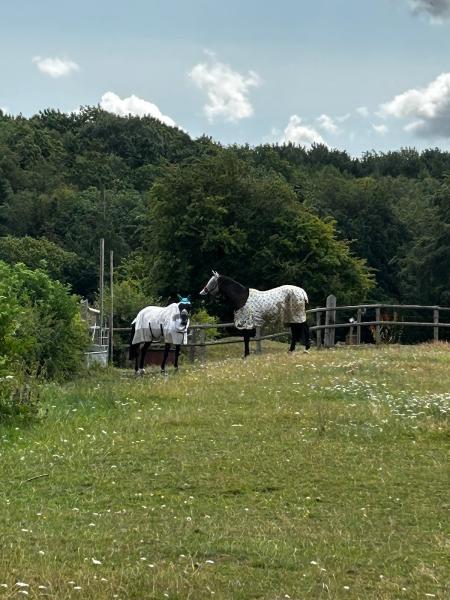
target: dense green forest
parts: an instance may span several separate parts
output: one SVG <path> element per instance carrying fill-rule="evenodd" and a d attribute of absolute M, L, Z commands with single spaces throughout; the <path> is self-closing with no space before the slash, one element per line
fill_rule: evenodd
<path fill-rule="evenodd" d="M 153 118 L 121 117 L 88 106 L 75 115 L 48 109 L 30 118 L 8 116 L 0 112 L 0 259 L 10 264 L 22 262 L 32 269 L 39 267 L 81 296 L 93 297 L 98 285 L 98 242 L 105 237 L 106 248 L 114 251 L 118 287 L 126 294 L 132 290 L 137 298 L 169 298 L 178 292 L 196 294 L 214 268 L 252 287 L 265 288 L 285 283 L 295 283 L 308 290 L 312 304 L 322 304 L 328 294 L 334 293 L 340 302 L 371 300 L 450 305 L 450 154 L 434 148 L 420 153 L 413 149 L 384 153 L 368 152 L 358 159 L 318 144 L 308 150 L 291 144 L 223 147 L 207 137 L 192 140 L 185 132 L 165 125 Z"/>

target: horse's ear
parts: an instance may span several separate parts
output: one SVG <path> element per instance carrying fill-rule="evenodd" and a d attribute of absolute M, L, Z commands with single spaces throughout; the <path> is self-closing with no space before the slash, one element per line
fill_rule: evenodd
<path fill-rule="evenodd" d="M 182 296 L 178 294 L 177 294 L 179 302 L 183 301 L 182 300 Z"/>
<path fill-rule="evenodd" d="M 219 273 L 216 271 L 212 270 L 213 275 L 217 277 L 219 277 Z"/>

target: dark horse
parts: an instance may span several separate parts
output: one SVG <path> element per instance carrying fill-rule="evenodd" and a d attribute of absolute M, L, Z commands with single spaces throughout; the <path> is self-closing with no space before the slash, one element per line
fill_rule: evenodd
<path fill-rule="evenodd" d="M 309 301 L 306 292 L 297 286 L 285 285 L 265 291 L 261 291 L 246 287 L 230 278 L 213 271 L 213 275 L 199 294 L 204 295 L 210 294 L 214 296 L 222 293 L 234 311 L 234 321 L 236 328 L 243 330 L 245 351 L 243 352 L 245 357 L 249 355 L 249 339 L 254 335 L 256 326 L 260 326 L 268 322 L 279 322 L 289 326 L 291 330 L 291 341 L 289 351 L 294 352 L 297 341 L 303 341 L 306 353 L 310 347 L 310 340 L 309 329 L 306 319 L 306 313 L 305 304 Z"/>
<path fill-rule="evenodd" d="M 149 306 L 141 310 L 133 321 L 132 325 L 129 349 L 129 358 L 135 360 L 135 373 L 143 375 L 146 352 L 153 341 L 158 341 L 163 338 L 165 343 L 164 353 L 160 372 L 165 373 L 165 368 L 171 345 L 175 344 L 174 366 L 177 370 L 181 344 L 187 342 L 187 332 L 189 325 L 189 312 L 191 305 L 189 297 L 179 297 L 179 302 L 170 304 L 166 307 Z"/>

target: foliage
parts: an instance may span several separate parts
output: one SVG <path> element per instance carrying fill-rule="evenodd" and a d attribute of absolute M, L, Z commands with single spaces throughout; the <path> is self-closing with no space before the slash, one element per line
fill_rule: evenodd
<path fill-rule="evenodd" d="M 56 244 L 44 238 L 37 239 L 27 236 L 19 238 L 11 236 L 0 237 L 0 259 L 10 264 L 14 264 L 20 262 L 33 269 L 39 268 L 47 272 L 52 279 L 56 279 L 64 283 L 68 283 L 73 280 L 74 276 L 79 270 L 79 258 L 75 253 L 64 250 Z"/>
<path fill-rule="evenodd" d="M 402 282 L 404 295 L 412 301 L 416 298 L 420 298 L 421 302 L 428 304 L 441 304 L 445 306 L 450 306 L 450 175 L 442 183 L 438 190 L 431 198 L 427 213 L 421 215 L 415 244 L 411 246 L 401 263 L 402 269 Z"/>
<path fill-rule="evenodd" d="M 51 280 L 45 272 L 39 269 L 31 270 L 22 264 L 10 266 L 0 260 L 0 359 L 5 367 L 12 370 L 12 374 L 21 366 L 29 373 L 35 372 L 50 378 L 61 378 L 71 375 L 80 370 L 87 341 L 87 332 L 79 314 L 77 299 L 69 294 L 67 288 L 59 282 Z"/>
<path fill-rule="evenodd" d="M 38 412 L 41 393 L 39 378 L 30 375 L 23 371 L 17 370 L 15 374 L 11 375 L 9 370 L 3 363 L 3 368 L 0 364 L 0 423 L 13 421 L 17 423 L 18 419 L 24 420 L 28 420 L 36 416 Z"/>
<path fill-rule="evenodd" d="M 363 261 L 352 255 L 346 242 L 337 239 L 333 222 L 323 220 L 296 201 L 295 194 L 282 178 L 276 175 L 263 175 L 256 172 L 232 152 L 225 151 L 219 155 L 204 158 L 192 163 L 168 168 L 152 187 L 148 223 L 145 233 L 145 247 L 149 257 L 150 276 L 157 284 L 157 292 L 163 295 L 175 293 L 174 282 L 186 290 L 200 290 L 213 268 L 249 286 L 264 289 L 287 283 L 298 284 L 308 290 L 311 302 L 323 302 L 329 293 L 334 293 L 344 302 L 365 297 L 372 284 L 371 277 Z"/>
<path fill-rule="evenodd" d="M 125 279 L 114 284 L 113 292 L 114 294 L 113 300 L 114 306 L 114 321 L 116 327 L 129 327 L 131 323 L 141 309 L 150 305 L 161 305 L 161 300 L 150 296 L 143 291 L 139 281 Z M 109 314 L 110 306 L 110 290 L 107 286 L 105 289 L 104 300 L 105 311 Z"/>
<path fill-rule="evenodd" d="M 254 285 L 272 285 L 273 280 L 304 280 L 313 296 L 321 301 L 328 285 L 341 303 L 353 296 L 360 302 L 367 293 L 372 301 L 383 300 L 448 303 L 448 290 L 440 273 L 447 275 L 445 254 L 447 250 L 445 184 L 450 168 L 450 153 L 434 147 L 420 152 L 411 147 L 385 153 L 367 152 L 358 158 L 320 144 L 307 149 L 294 144 L 223 147 L 204 135 L 195 141 L 184 132 L 149 117 L 118 117 L 95 107 L 85 107 L 78 113 L 69 114 L 47 109 L 30 118 L 0 114 L 0 236 L 9 238 L 3 256 L 9 262 L 16 257 L 33 267 L 39 264 L 40 253 L 46 260 L 49 274 L 72 286 L 73 291 L 92 300 L 98 285 L 98 239 L 105 238 L 107 250 L 112 250 L 125 279 L 138 279 L 146 295 L 157 296 L 164 290 L 165 300 L 184 286 L 190 294 L 211 264 Z M 189 265 L 192 256 L 195 265 L 180 277 L 182 267 L 176 263 L 174 280 L 161 281 L 158 273 L 173 261 Z M 352 277 L 355 258 L 364 259 L 376 281 L 370 292 L 360 275 L 368 270 L 360 261 Z M 156 249 L 150 233 L 158 230 L 176 234 L 179 239 L 167 240 Z M 164 188 L 176 192 L 169 213 L 159 207 Z M 36 244 L 14 241 L 26 235 L 36 240 Z M 171 243 L 178 249 L 173 256 L 166 248 Z M 308 245 L 311 240 L 324 246 L 312 248 Z M 264 248 L 261 238 L 271 236 Z M 159 222 L 159 214 L 170 223 Z M 30 258 L 23 256 L 29 247 Z"/>
<path fill-rule="evenodd" d="M 196 310 L 192 314 L 190 318 L 190 325 L 200 325 L 207 324 L 214 325 L 218 323 L 219 321 L 218 317 L 213 315 L 209 314 L 205 307 L 203 307 Z M 205 330 L 205 339 L 213 339 L 217 337 L 219 333 L 218 329 L 214 327 Z"/>

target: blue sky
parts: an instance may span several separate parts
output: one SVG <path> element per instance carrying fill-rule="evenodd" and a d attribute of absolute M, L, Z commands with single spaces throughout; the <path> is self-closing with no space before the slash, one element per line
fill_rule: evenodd
<path fill-rule="evenodd" d="M 118 114 L 152 114 L 169 124 L 176 124 L 194 137 L 206 134 L 225 144 L 292 141 L 307 146 L 318 140 L 356 155 L 371 149 L 385 151 L 407 146 L 450 148 L 450 0 L 281 0 L 269 2 L 262 0 L 130 0 L 118 3 L 111 0 L 79 0 L 75 3 L 62 0 L 3 0 L 0 24 L 0 106 L 9 113 L 30 115 L 49 107 L 71 112 L 81 105 L 99 105 Z"/>

